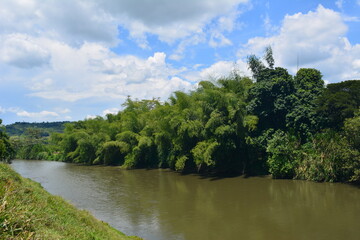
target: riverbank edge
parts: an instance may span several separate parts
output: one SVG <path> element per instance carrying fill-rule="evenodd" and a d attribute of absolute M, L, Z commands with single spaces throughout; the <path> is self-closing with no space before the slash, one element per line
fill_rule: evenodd
<path fill-rule="evenodd" d="M 142 239 L 135 236 L 127 236 L 121 232 L 113 228 L 108 224 L 97 219 L 88 212 L 83 210 L 79 210 L 59 196 L 50 195 L 39 183 L 23 177 L 11 168 L 9 164 L 0 163 L 0 239 L 77 239 L 81 239 L 138 240 Z"/>

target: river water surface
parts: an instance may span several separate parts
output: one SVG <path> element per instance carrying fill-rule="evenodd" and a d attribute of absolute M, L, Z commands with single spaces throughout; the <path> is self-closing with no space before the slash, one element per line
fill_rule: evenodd
<path fill-rule="evenodd" d="M 93 166 L 82 166 L 58 162 L 15 160 L 11 166 L 23 176 L 39 182 L 50 193 L 61 196 L 79 208 L 88 210 L 99 219 L 106 222 L 128 235 L 136 235 L 148 240 L 234 240 L 238 239 L 251 240 L 307 240 L 311 239 L 318 240 L 360 239 L 360 188 L 343 184 L 317 183 L 303 181 L 277 180 L 257 177 L 245 179 L 241 177 L 218 179 L 204 178 L 194 175 L 182 175 L 166 170 L 122 170 L 115 167 Z"/>

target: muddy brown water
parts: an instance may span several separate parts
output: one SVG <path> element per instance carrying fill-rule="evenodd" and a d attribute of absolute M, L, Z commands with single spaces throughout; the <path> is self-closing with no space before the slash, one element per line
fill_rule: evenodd
<path fill-rule="evenodd" d="M 116 167 L 86 166 L 57 162 L 20 160 L 14 160 L 11 166 L 23 176 L 39 182 L 50 193 L 61 196 L 79 208 L 88 210 L 97 218 L 108 223 L 128 235 L 136 235 L 148 240 L 234 240 L 238 239 L 251 240 L 295 240 L 324 239 L 331 240 L 348 239 L 360 240 L 360 188 L 344 184 L 318 183 L 304 181 L 278 180 L 258 177 L 246 178 L 241 177 L 217 179 L 205 178 L 195 175 L 181 175 L 168 170 L 122 170 Z"/>

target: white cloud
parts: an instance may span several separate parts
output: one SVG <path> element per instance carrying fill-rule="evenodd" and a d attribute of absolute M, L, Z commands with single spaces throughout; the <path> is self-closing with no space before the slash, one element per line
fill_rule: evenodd
<path fill-rule="evenodd" d="M 9 34 L 0 39 L 1 48 L 0 49 L 1 60 L 8 64 L 21 68 L 30 68 L 42 66 L 48 64 L 50 60 L 50 56 L 49 52 L 36 42 L 30 37 L 26 35 L 22 34 Z"/>
<path fill-rule="evenodd" d="M 4 108 L 0 106 L 0 113 L 3 114 L 7 114 L 9 113 L 14 114 L 19 117 L 23 119 L 26 119 L 26 121 L 35 121 L 52 120 L 50 121 L 60 120 L 64 119 L 69 120 L 71 119 L 71 116 L 69 116 L 63 115 L 70 112 L 70 110 L 66 108 L 57 108 L 53 111 L 44 110 L 40 111 L 28 111 L 21 109 L 23 108 L 16 107 L 12 107 Z"/>
<path fill-rule="evenodd" d="M 31 38 L 32 43 L 38 45 L 49 54 L 50 58 L 47 68 L 37 71 L 29 72 L 25 70 L 21 70 L 17 71 L 20 81 L 31 90 L 30 96 L 34 96 L 46 99 L 55 99 L 72 102 L 87 98 L 100 98 L 106 101 L 113 99 L 119 99 L 124 100 L 129 95 L 135 98 L 149 98 L 156 97 L 167 98 L 173 90 L 180 89 L 187 89 L 192 85 L 180 76 L 181 72 L 185 69 L 177 69 L 167 64 L 165 53 L 157 52 L 145 59 L 129 55 L 123 56 L 118 56 L 105 47 L 100 44 L 92 43 L 86 43 L 78 47 L 68 45 L 64 43 L 44 38 Z"/>
<path fill-rule="evenodd" d="M 222 1 L 214 0 L 153 1 L 143 0 L 134 1 L 130 0 L 85 0 L 73 1 L 69 0 L 55 1 L 25 0 L 1 0 L 0 5 L 0 34 L 8 34 L 16 32 L 36 37 L 40 36 L 63 41 L 69 44 L 78 46 L 86 42 L 100 42 L 109 46 L 117 45 L 119 33 L 118 28 L 120 26 L 128 30 L 131 37 L 143 48 L 149 47 L 147 40 L 147 34 L 157 35 L 160 40 L 170 43 L 201 32 L 204 26 L 216 18 L 220 17 L 220 22 L 225 28 L 231 25 L 226 16 L 232 13 L 239 4 L 246 4 L 250 0 L 226 0 Z M 127 37 L 120 32 L 121 39 Z"/>
<path fill-rule="evenodd" d="M 54 81 L 50 78 L 47 78 L 45 79 L 33 82 L 30 86 L 29 84 L 29 88 L 34 91 L 39 91 L 50 88 L 52 85 Z"/>
<path fill-rule="evenodd" d="M 197 69 L 197 66 L 194 67 L 196 70 L 185 75 L 187 79 L 189 79 L 193 81 L 194 82 L 205 81 L 209 81 L 216 80 L 220 78 L 227 77 L 234 72 L 234 71 L 238 73 L 242 76 L 250 76 L 250 73 L 248 69 L 247 63 L 241 60 L 239 60 L 235 62 L 227 61 L 221 61 L 217 62 L 206 68 L 204 68 L 200 70 Z"/>
<path fill-rule="evenodd" d="M 31 35 L 34 37 L 46 37 L 52 39 L 58 39 L 71 44 L 81 44 L 86 41 L 91 42 L 95 41 L 110 44 L 115 44 L 118 33 L 117 29 L 117 25 L 113 18 L 102 9 L 98 8 L 97 5 L 89 1 L 72 1 L 68 0 L 56 1 L 22 0 L 2 0 L 0 3 L 0 33 L 5 34 L 9 34 L 15 32 Z"/>
<path fill-rule="evenodd" d="M 184 58 L 185 55 L 185 51 L 189 46 L 193 46 L 207 42 L 208 42 L 209 46 L 215 48 L 229 46 L 233 45 L 232 41 L 225 36 L 230 33 L 236 29 L 238 30 L 241 28 L 241 24 L 237 23 L 237 19 L 241 13 L 236 7 L 236 4 L 235 6 L 226 13 L 226 14 L 213 17 L 207 27 L 202 26 L 195 32 L 194 32 L 187 37 L 182 38 L 175 51 L 170 55 L 170 59 L 178 61 Z"/>
<path fill-rule="evenodd" d="M 175 1 L 155 1 L 139 0 L 135 2 L 131 0 L 115 1 L 117 0 L 103 0 L 101 1 L 96 1 L 104 10 L 110 13 L 113 17 L 117 17 L 119 22 L 130 31 L 131 36 L 137 39 L 144 40 L 147 33 L 158 35 L 160 40 L 171 43 L 175 40 L 187 37 L 202 30 L 203 26 L 208 23 L 213 19 L 219 16 L 226 15 L 234 9 L 239 4 L 243 4 L 248 2 L 248 0 L 226 0 L 222 1 L 214 0 L 199 0 L 195 1 L 191 0 Z"/>
<path fill-rule="evenodd" d="M 216 32 L 211 35 L 211 40 L 210 38 L 209 45 L 212 47 L 220 47 L 232 45 L 232 42 L 222 34 L 220 33 L 216 33 Z"/>
<path fill-rule="evenodd" d="M 343 8 L 344 0 L 337 0 L 335 3 L 338 8 L 341 9 Z"/>
<path fill-rule="evenodd" d="M 72 111 L 70 109 L 66 108 L 60 109 L 62 108 L 58 108 L 57 107 L 56 112 L 63 114 L 69 113 Z"/>
<path fill-rule="evenodd" d="M 204 33 L 202 32 L 201 32 L 183 40 L 179 43 L 173 54 L 172 53 L 169 57 L 170 59 L 178 61 L 184 58 L 186 48 L 189 46 L 192 46 L 197 45 L 206 41 L 206 37 Z"/>
<path fill-rule="evenodd" d="M 45 3 L 42 1 L 39 2 L 39 6 L 42 11 L 43 21 L 47 24 L 44 24 L 48 29 L 55 28 L 57 32 L 53 35 L 58 39 L 64 39 L 71 43 L 80 44 L 84 43 L 86 41 L 101 42 L 109 44 L 115 44 L 117 41 L 118 30 L 117 29 L 117 25 L 112 16 L 103 11 L 103 9 L 99 8 L 96 3 L 94 4 L 89 1 L 81 1 L 63 0 L 61 1 L 53 1 Z"/>
<path fill-rule="evenodd" d="M 98 117 L 95 115 L 88 115 L 84 118 L 87 120 L 90 119 L 94 119 Z"/>
<path fill-rule="evenodd" d="M 343 15 L 343 18 L 345 22 L 360 22 L 360 18 L 357 16 L 351 16 Z"/>
<path fill-rule="evenodd" d="M 351 45 L 345 36 L 347 32 L 347 28 L 342 17 L 339 13 L 319 5 L 316 11 L 311 11 L 305 14 L 301 13 L 285 16 L 279 33 L 271 37 L 264 38 L 260 37 L 250 39 L 246 45 L 238 52 L 239 57 L 245 57 L 246 55 L 253 54 L 261 55 L 266 46 L 271 45 L 273 49 L 274 55 L 277 65 L 283 66 L 288 68 L 294 73 L 297 68 L 297 63 L 299 63 L 299 67 L 310 67 L 317 68 L 323 73 L 325 78 L 331 82 L 345 80 L 349 78 L 354 78 L 360 76 L 360 70 L 354 64 L 359 58 L 360 45 Z"/>
<path fill-rule="evenodd" d="M 55 112 L 48 111 L 34 112 L 28 112 L 23 110 L 16 113 L 17 115 L 21 117 L 34 118 L 42 118 L 53 117 L 57 117 L 60 115 Z"/>
<path fill-rule="evenodd" d="M 182 1 L 160 1 L 156 3 L 145 0 L 140 0 L 136 2 L 128 0 L 120 1 L 109 0 L 73 1 L 68 0 L 60 1 L 19 0 L 5 0 L 0 2 L 0 66 L 11 65 L 15 67 L 8 76 L 4 77 L 7 81 L 16 82 L 27 87 L 31 92 L 27 95 L 51 100 L 74 101 L 90 98 L 100 98 L 105 101 L 112 99 L 124 99 L 129 95 L 135 98 L 149 98 L 156 97 L 167 98 L 170 93 L 175 90 L 191 88 L 192 84 L 185 80 L 184 74 L 187 70 L 183 68 L 176 69 L 168 64 L 164 53 L 158 52 L 145 59 L 129 55 L 125 56 L 118 56 L 109 49 L 118 43 L 119 27 L 127 29 L 131 37 L 143 48 L 149 47 L 147 40 L 149 34 L 155 35 L 162 41 L 178 44 L 177 48 L 169 58 L 178 60 L 184 57 L 184 53 L 187 47 L 209 41 L 210 46 L 217 47 L 233 44 L 225 35 L 236 28 L 236 19 L 240 13 L 237 9 L 239 4 L 246 4 L 250 0 L 225 0 L 220 2 L 216 0 Z M 210 26 L 207 32 L 202 31 L 206 24 Z M 120 31 L 120 38 L 127 38 Z"/>
<path fill-rule="evenodd" d="M 103 116 L 106 116 L 108 114 L 116 114 L 122 109 L 116 108 L 111 108 L 109 109 L 105 109 L 102 113 Z"/>
<path fill-rule="evenodd" d="M 271 21 L 271 20 L 268 14 L 267 13 L 263 20 L 263 24 L 266 32 L 266 36 L 268 36 L 277 32 L 278 31 L 278 27 L 272 24 Z"/>
<path fill-rule="evenodd" d="M 212 47 L 219 47 L 228 46 L 233 44 L 229 39 L 224 36 L 224 33 L 229 33 L 233 31 L 236 26 L 235 22 L 240 13 L 238 10 L 234 9 L 233 10 L 226 15 L 227 16 L 222 16 L 218 18 L 214 27 L 210 30 L 211 34 L 209 44 Z"/>
<path fill-rule="evenodd" d="M 232 62 L 226 61 L 221 61 L 214 64 L 208 68 L 202 70 L 199 75 L 200 75 L 200 79 L 203 80 L 217 79 L 219 78 L 228 76 L 233 70 L 235 66 L 236 65 Z"/>

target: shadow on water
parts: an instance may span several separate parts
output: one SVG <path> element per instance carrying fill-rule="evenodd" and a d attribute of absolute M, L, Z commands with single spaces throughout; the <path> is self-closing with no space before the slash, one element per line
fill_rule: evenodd
<path fill-rule="evenodd" d="M 180 173 L 176 173 L 182 176 L 195 176 L 199 178 L 200 179 L 205 180 L 216 181 L 226 179 L 237 178 L 241 178 L 245 179 L 254 177 L 259 178 L 266 178 L 270 179 L 271 177 L 271 175 L 253 175 L 249 174 L 233 173 L 227 173 L 207 172 L 199 172 L 201 173 L 193 172 L 184 172 Z M 171 171 L 173 170 L 168 170 Z"/>

